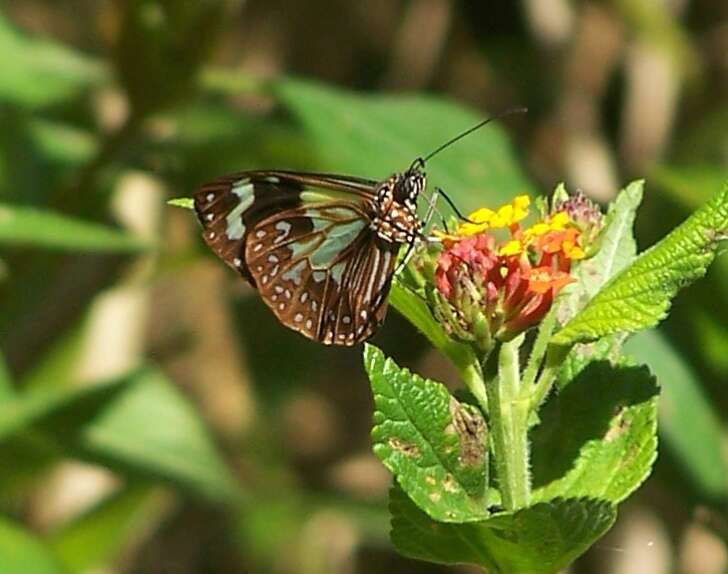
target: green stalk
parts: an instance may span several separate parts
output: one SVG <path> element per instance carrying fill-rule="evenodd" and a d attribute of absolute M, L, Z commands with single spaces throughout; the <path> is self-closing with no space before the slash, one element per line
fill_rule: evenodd
<path fill-rule="evenodd" d="M 513 340 L 502 344 L 498 353 L 497 376 L 486 382 L 489 406 L 489 429 L 492 439 L 496 470 L 503 505 L 506 510 L 516 510 L 528 505 L 530 497 L 529 455 L 528 440 L 528 420 L 530 403 L 528 393 L 522 392 L 519 369 L 519 348 L 523 341 L 523 335 Z"/>
<path fill-rule="evenodd" d="M 546 353 L 546 357 L 544 367 L 530 394 L 530 410 L 534 412 L 538 410 L 541 404 L 550 391 L 559 369 L 570 351 L 571 347 L 549 345 Z"/>

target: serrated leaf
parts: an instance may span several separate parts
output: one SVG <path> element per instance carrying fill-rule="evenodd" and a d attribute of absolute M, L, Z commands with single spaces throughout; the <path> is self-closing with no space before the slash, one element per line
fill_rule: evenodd
<path fill-rule="evenodd" d="M 476 408 L 459 402 L 451 396 L 444 385 L 420 377 L 400 368 L 390 359 L 386 359 L 381 351 L 372 345 L 367 345 L 364 352 L 365 366 L 370 379 L 375 401 L 374 426 L 372 433 L 374 452 L 395 476 L 402 487 L 422 509 L 435 519 L 447 522 L 462 522 L 480 519 L 488 515 L 486 504 L 487 467 L 486 430 L 482 416 Z"/>
<path fill-rule="evenodd" d="M 579 314 L 554 335 L 551 344 L 568 346 L 580 342 L 592 341 L 611 334 L 638 331 L 654 326 L 665 317 L 673 299 L 679 290 L 704 275 L 713 259 L 718 245 L 728 232 L 728 184 L 724 189 L 707 204 L 657 244 L 642 254 L 629 266 L 607 283 Z"/>
<path fill-rule="evenodd" d="M 583 355 L 573 351 L 567 359 L 564 369 L 575 377 L 545 404 L 540 412 L 541 424 L 532 431 L 532 454 L 533 500 L 544 501 L 559 497 L 586 497 L 608 500 L 616 504 L 631 494 L 648 476 L 657 454 L 657 398 L 659 391 L 655 381 L 646 367 L 615 365 L 605 360 L 598 360 L 591 354 Z"/>
<path fill-rule="evenodd" d="M 659 404 L 660 434 L 670 452 L 680 463 L 681 470 L 698 490 L 704 501 L 722 500 L 728 491 L 728 462 L 725 457 L 723 431 L 721 421 L 708 399 L 696 375 L 664 337 L 656 330 L 638 334 L 626 342 L 624 350 L 642 361 L 648 361 L 661 385 L 662 393 Z"/>
<path fill-rule="evenodd" d="M 0 571 L 4 574 L 62 574 L 64 570 L 48 548 L 38 539 L 19 525 L 0 517 Z"/>
<path fill-rule="evenodd" d="M 274 95 L 300 121 L 320 155 L 323 169 L 381 180 L 396 172 L 404 171 L 417 158 L 425 155 L 462 131 L 476 124 L 483 117 L 452 102 L 425 96 L 383 96 L 363 95 L 299 80 L 286 79 L 273 84 Z M 532 192 L 532 188 L 515 162 L 510 143 L 503 130 L 493 123 L 479 130 L 428 162 L 427 169 L 430 186 L 436 185 L 446 190 L 461 210 L 466 211 L 511 200 L 514 195 Z"/>
<path fill-rule="evenodd" d="M 101 64 L 56 42 L 34 38 L 16 31 L 5 18 L 0 17 L 0 68 L 3 72 L 3 80 L 0 84 L 0 100 L 6 100 L 23 106 L 32 108 L 45 106 L 59 102 L 78 93 L 87 87 L 101 83 L 106 78 L 106 71 Z"/>
<path fill-rule="evenodd" d="M 598 252 L 592 257 L 581 262 L 573 273 L 576 282 L 572 285 L 560 304 L 559 319 L 562 324 L 576 315 L 601 288 L 605 283 L 634 260 L 637 250 L 633 228 L 636 212 L 642 200 L 644 181 L 640 180 L 632 183 L 622 190 L 610 206 L 606 219 L 606 224 L 599 237 L 600 244 Z"/>
<path fill-rule="evenodd" d="M 461 524 L 451 524 L 436 522 L 415 506 L 400 488 L 390 490 L 390 510 L 392 514 L 392 541 L 400 553 L 412 558 L 446 564 L 470 563 L 483 567 L 490 574 L 555 574 L 588 549 L 591 544 L 607 532 L 616 519 L 616 508 L 608 502 L 585 499 L 561 499 L 542 503 L 520 510 L 514 514 L 499 514 L 484 521 Z"/>
<path fill-rule="evenodd" d="M 149 248 L 148 244 L 131 235 L 100 224 L 88 222 L 45 210 L 0 203 L 0 244 L 30 245 L 53 249 L 79 251 L 136 252 Z"/>

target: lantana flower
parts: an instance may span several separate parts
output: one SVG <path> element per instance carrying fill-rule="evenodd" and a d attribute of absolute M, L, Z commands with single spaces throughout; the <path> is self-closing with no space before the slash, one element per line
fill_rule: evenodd
<path fill-rule="evenodd" d="M 586 256 L 583 227 L 579 226 L 570 213 L 577 213 L 564 201 L 529 227 L 522 228 L 522 224 L 529 214 L 530 199 L 526 196 L 518 196 L 511 202 L 497 209 L 481 208 L 470 214 L 467 222 L 460 224 L 454 233 L 435 232 L 442 242 L 442 248 L 437 257 L 434 274 L 435 289 L 433 310 L 438 319 L 455 338 L 472 342 L 484 350 L 490 350 L 494 340 L 508 340 L 540 322 L 549 310 L 559 292 L 574 279 L 571 273 L 573 264 Z"/>

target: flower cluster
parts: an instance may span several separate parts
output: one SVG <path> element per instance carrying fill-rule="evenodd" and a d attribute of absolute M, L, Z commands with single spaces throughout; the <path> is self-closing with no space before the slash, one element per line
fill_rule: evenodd
<path fill-rule="evenodd" d="M 529 214 L 530 201 L 527 196 L 518 196 L 512 202 L 494 210 L 483 208 L 470 214 L 466 223 L 460 224 L 454 234 L 437 232 L 443 247 L 436 260 L 434 275 L 436 303 L 433 308 L 438 318 L 454 336 L 464 340 L 475 341 L 481 348 L 490 349 L 493 339 L 508 340 L 542 320 L 560 290 L 574 280 L 570 273 L 573 262 L 585 258 L 585 227 L 579 226 L 571 214 L 572 206 L 566 202 L 560 203 L 529 227 L 521 226 Z"/>

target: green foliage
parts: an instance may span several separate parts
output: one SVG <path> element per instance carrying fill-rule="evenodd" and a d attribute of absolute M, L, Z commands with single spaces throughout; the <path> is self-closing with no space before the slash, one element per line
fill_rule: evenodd
<path fill-rule="evenodd" d="M 226 7 L 224 0 L 209 0 L 205 2 L 181 3 L 170 0 L 131 0 L 118 5 L 121 23 L 114 45 L 113 55 L 118 73 L 127 92 L 136 115 L 145 115 L 159 110 L 178 102 L 188 96 L 194 87 L 200 67 L 219 38 L 219 31 L 225 17 Z"/>
<path fill-rule="evenodd" d="M 26 108 L 38 108 L 63 102 L 105 79 L 106 73 L 102 65 L 54 42 L 32 38 L 13 29 L 6 19 L 0 15 L 0 70 L 2 70 L 2 80 L 0 84 L 0 100 L 13 103 Z"/>
<path fill-rule="evenodd" d="M 724 438 L 720 419 L 708 400 L 696 374 L 658 331 L 648 331 L 636 335 L 625 343 L 624 351 L 640 361 L 649 362 L 661 386 L 660 409 L 660 432 L 667 449 L 681 462 L 680 469 L 704 501 L 723 501 L 728 491 L 728 464 L 722 455 Z"/>
<path fill-rule="evenodd" d="M 469 346 L 456 342 L 450 338 L 439 323 L 435 320 L 424 301 L 396 280 L 392 286 L 390 297 L 390 304 L 423 334 L 427 337 L 430 343 L 447 357 L 458 370 L 464 381 L 482 381 L 482 374 L 473 351 Z"/>
<path fill-rule="evenodd" d="M 2 556 L 2 574 L 61 574 L 65 571 L 49 550 L 44 546 L 42 542 L 21 527 L 5 519 L 0 518 L 0 556 Z"/>
<path fill-rule="evenodd" d="M 485 521 L 462 524 L 449 524 L 435 522 L 413 504 L 401 489 L 393 488 L 390 494 L 390 510 L 392 514 L 392 541 L 400 552 L 413 558 L 446 564 L 469 563 L 481 566 L 491 574 L 553 574 L 565 567 L 581 554 L 610 528 L 616 517 L 616 508 L 607 502 L 584 499 L 559 499 L 546 503 L 540 503 L 512 514 L 508 513 L 498 514 Z"/>
<path fill-rule="evenodd" d="M 213 445 L 199 416 L 183 396 L 157 371 L 148 368 L 116 380 L 83 387 L 43 387 L 26 391 L 0 404 L 0 452 L 10 453 L 18 451 L 31 438 L 39 446 L 44 444 L 49 456 L 54 457 L 64 448 L 87 461 L 106 465 L 127 474 L 167 481 L 213 500 L 232 500 L 238 496 L 238 490 L 227 468 Z M 58 435 L 57 428 L 65 429 Z"/>
<path fill-rule="evenodd" d="M 138 539 L 151 518 L 161 517 L 169 505 L 169 499 L 157 488 L 140 485 L 133 485 L 125 488 L 51 533 L 48 542 L 50 547 L 68 572 L 87 572 L 114 561 L 125 549 L 125 545 Z"/>
<path fill-rule="evenodd" d="M 605 336 L 621 332 L 632 332 L 652 327 L 664 318 L 674 297 L 681 288 L 703 276 L 728 228 L 728 185 L 718 195 L 659 243 L 639 256 L 635 261 L 612 280 L 593 298 L 582 312 L 553 336 L 552 344 L 565 346 L 580 342 L 593 341 Z"/>
<path fill-rule="evenodd" d="M 431 517 L 444 522 L 465 522 L 484 518 L 488 515 L 486 499 L 487 471 L 487 432 L 482 415 L 475 407 L 456 401 L 443 385 L 420 377 L 400 368 L 390 359 L 386 359 L 381 351 L 372 345 L 366 345 L 364 356 L 375 399 L 374 427 L 372 433 L 374 452 L 395 476 L 402 487 Z"/>
<path fill-rule="evenodd" d="M 395 172 L 402 172 L 417 158 L 425 155 L 458 133 L 483 119 L 455 104 L 431 97 L 419 96 L 394 97 L 382 96 L 362 96 L 299 80 L 286 80 L 272 85 L 273 94 L 300 122 L 322 160 L 322 168 L 340 173 L 348 173 L 380 180 Z M 427 174 L 432 184 L 444 188 L 462 210 L 468 211 L 489 204 L 508 201 L 516 194 L 530 193 L 532 189 L 513 159 L 507 137 L 497 125 L 489 125 L 459 142 L 456 148 L 449 149 L 428 161 Z"/>
<path fill-rule="evenodd" d="M 178 195 L 189 195 L 195 185 L 223 172 L 267 166 L 348 173 L 378 180 L 400 170 L 485 116 L 432 95 L 371 95 L 278 74 L 271 80 L 208 64 L 211 50 L 222 38 L 232 0 L 213 0 L 185 5 L 168 0 L 118 2 L 94 17 L 105 24 L 104 40 L 54 25 L 44 4 L 7 11 L 14 16 L 45 15 L 32 25 L 62 38 L 75 37 L 82 51 L 17 29 L 0 16 L 0 194 L 0 245 L 10 248 L 2 256 L 2 342 L 17 382 L 0 360 L 0 507 L 8 516 L 35 504 L 35 486 L 44 483 L 54 463 L 74 459 L 107 469 L 121 481 L 120 489 L 83 513 L 37 537 L 8 518 L 0 519 L 0 572 L 75 572 L 138 567 L 127 559 L 163 525 L 172 527 L 190 498 L 239 525 L 236 542 L 257 567 L 275 569 L 282 554 L 313 556 L 322 538 L 320 515 L 339 517 L 368 546 L 383 544 L 384 505 L 309 493 L 311 458 L 294 459 L 280 430 L 289 416 L 259 416 L 252 433 L 229 441 L 230 458 L 245 471 L 234 477 L 200 411 L 165 373 L 180 372 L 171 364 L 191 346 L 193 335 L 178 324 L 154 324 L 144 350 L 159 366 L 142 368 L 116 380 L 77 384 L 78 360 L 88 341 L 82 340 L 79 315 L 99 289 L 122 277 L 155 295 L 148 316 L 155 320 L 165 294 L 190 279 L 165 276 L 196 258 L 196 249 L 180 256 L 176 241 L 146 257 L 154 246 L 102 222 L 108 218 L 107 200 L 120 172 L 145 170 Z M 401 276 L 393 286 L 389 302 L 453 363 L 479 407 L 454 399 L 443 385 L 400 368 L 373 346 L 364 351 L 376 403 L 375 452 L 398 479 L 391 495 L 392 541 L 404 555 L 446 564 L 469 562 L 496 572 L 554 572 L 568 565 L 613 524 L 616 507 L 646 479 L 656 455 L 657 380 L 662 388 L 660 425 L 663 448 L 688 483 L 666 484 L 680 505 L 693 496 L 702 503 L 724 504 L 728 490 L 726 462 L 722 457 L 720 411 L 701 386 L 725 364 L 725 260 L 716 268 L 715 297 L 694 296 L 677 328 L 695 336 L 692 347 L 669 345 L 665 336 L 645 331 L 625 343 L 625 350 L 651 370 L 621 358 L 625 332 L 654 326 L 665 314 L 679 288 L 703 275 L 728 227 L 727 190 L 637 261 L 632 227 L 642 196 L 643 182 L 633 182 L 611 203 L 600 251 L 577 268 L 578 284 L 570 287 L 541 331 L 520 384 L 528 390 L 550 371 L 559 390 L 529 414 L 531 500 L 519 512 L 504 511 L 486 429 L 494 421 L 483 391 L 494 375 L 470 347 L 453 341 Z M 442 186 L 463 211 L 496 204 L 535 190 L 518 165 L 511 144 L 496 122 L 428 161 L 429 187 Z M 344 350 L 316 349 L 277 330 L 275 346 L 256 330 L 248 349 L 260 412 L 276 412 L 302 380 L 334 378 L 353 356 Z M 710 157 L 723 158 L 726 110 L 719 105 L 691 134 L 681 132 L 682 164 L 659 167 L 649 176 L 687 208 L 702 204 L 725 179 L 725 170 Z M 644 42 L 663 47 L 685 65 L 695 56 L 679 22 L 629 0 L 617 2 L 617 11 Z M 131 104 L 124 126 L 120 133 L 107 132 L 107 96 L 122 87 Z M 413 362 L 424 341 L 400 336 L 390 322 L 380 339 Z M 264 311 L 250 298 L 229 314 L 244 334 Z M 124 253 L 127 257 L 91 269 L 77 266 L 77 252 Z M 529 159 L 540 160 L 526 128 L 519 134 Z M 514 375 L 525 361 L 530 341 L 511 358 Z M 573 348 L 567 358 L 547 351 L 552 331 L 564 325 L 548 350 Z M 219 544 L 205 546 L 205 568 L 216 570 L 209 558 Z M 89 54 L 108 43 L 111 61 Z M 263 496 L 246 497 L 241 481 L 250 483 Z M 86 271 L 59 286 L 67 269 Z M 170 205 L 192 208 L 189 198 L 169 201 Z M 244 69 L 256 68 L 256 53 L 250 52 Z M 337 384 L 327 397 L 340 406 Z M 167 530 L 149 546 L 166 545 Z M 143 255 L 143 265 L 129 264 L 133 255 Z M 284 41 L 274 36 L 276 59 Z M 356 85 L 371 85 L 372 78 L 356 78 Z M 430 86 L 451 85 L 440 78 Z"/>
<path fill-rule="evenodd" d="M 52 249 L 115 252 L 137 252 L 150 247 L 142 241 L 128 234 L 96 223 L 87 222 L 49 211 L 0 203 L 0 244 L 12 244 L 40 246 Z"/>
<path fill-rule="evenodd" d="M 569 357 L 570 382 L 557 394 L 551 397 L 540 413 L 541 423 L 532 431 L 532 472 L 534 488 L 533 496 L 535 501 L 548 501 L 556 497 L 571 498 L 586 497 L 618 503 L 630 495 L 648 476 L 657 455 L 657 406 L 658 388 L 647 368 L 613 364 L 576 352 Z"/>
<path fill-rule="evenodd" d="M 81 436 L 80 448 L 84 456 L 122 470 L 127 469 L 146 476 L 168 481 L 217 501 L 232 500 L 238 495 L 237 485 L 212 443 L 208 432 L 198 414 L 189 403 L 161 372 L 150 369 L 140 373 L 117 399 L 86 425 Z"/>

